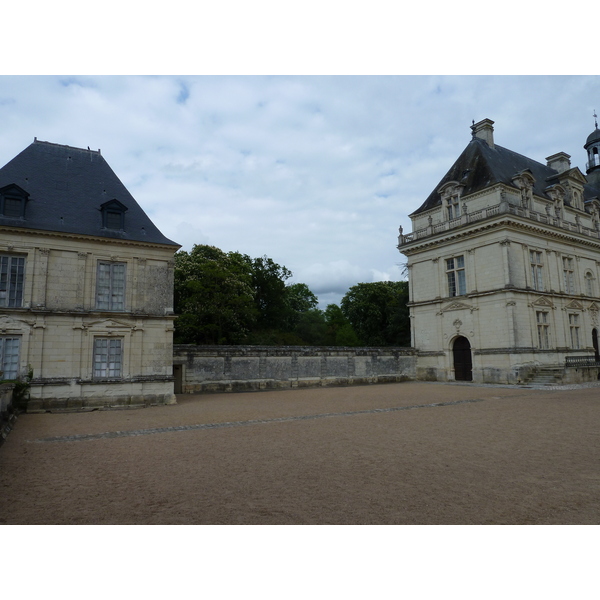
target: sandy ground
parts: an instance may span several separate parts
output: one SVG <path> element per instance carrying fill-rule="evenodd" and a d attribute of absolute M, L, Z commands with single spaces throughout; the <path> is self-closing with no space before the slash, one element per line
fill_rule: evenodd
<path fill-rule="evenodd" d="M 178 397 L 178 405 L 125 411 L 99 411 L 87 413 L 21 415 L 0 451 L 0 523 L 9 524 L 598 524 L 600 520 L 600 387 L 549 390 L 432 383 L 404 383 L 370 386 Z"/>

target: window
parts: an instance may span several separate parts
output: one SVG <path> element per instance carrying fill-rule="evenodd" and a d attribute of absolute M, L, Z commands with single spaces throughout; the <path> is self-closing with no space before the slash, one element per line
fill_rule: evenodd
<path fill-rule="evenodd" d="M 112 200 L 101 205 L 102 221 L 102 226 L 104 229 L 119 230 L 125 230 L 125 213 L 127 209 L 122 203 L 115 199 Z"/>
<path fill-rule="evenodd" d="M 446 201 L 447 203 L 448 219 L 451 220 L 460 217 L 460 205 L 458 196 L 448 197 Z"/>
<path fill-rule="evenodd" d="M 585 275 L 585 277 L 586 295 L 590 296 L 594 296 L 595 287 L 594 284 L 594 278 L 592 273 L 588 271 Z"/>
<path fill-rule="evenodd" d="M 531 275 L 532 281 L 532 285 L 533 289 L 540 291 L 544 290 L 543 278 L 542 251 L 530 251 Z"/>
<path fill-rule="evenodd" d="M 0 370 L 2 371 L 1 378 L 4 379 L 16 379 L 18 375 L 19 365 L 19 357 L 20 337 L 0 336 Z"/>
<path fill-rule="evenodd" d="M 572 258 L 563 257 L 563 266 L 564 282 L 565 292 L 571 294 L 575 293 L 574 279 L 573 260 Z"/>
<path fill-rule="evenodd" d="M 536 314 L 537 323 L 538 339 L 538 347 L 541 349 L 549 349 L 549 333 L 548 312 L 542 311 L 537 311 Z"/>
<path fill-rule="evenodd" d="M 122 338 L 101 338 L 99 337 L 94 339 L 94 361 L 93 372 L 95 378 L 117 378 L 122 376 Z"/>
<path fill-rule="evenodd" d="M 29 194 L 17 185 L 11 184 L 0 189 L 0 215 L 9 218 L 23 219 L 25 215 L 25 207 L 28 200 Z"/>
<path fill-rule="evenodd" d="M 106 211 L 105 220 L 105 227 L 108 229 L 120 230 L 123 229 L 122 223 L 123 219 L 123 213 L 114 211 Z"/>
<path fill-rule="evenodd" d="M 464 263 L 464 256 L 459 256 L 459 257 L 448 259 L 446 261 L 446 265 L 448 284 L 448 290 L 449 296 L 458 296 L 466 294 L 466 285 Z"/>
<path fill-rule="evenodd" d="M 96 294 L 96 308 L 103 310 L 124 310 L 125 304 L 125 277 L 126 267 L 125 263 L 103 262 L 98 262 Z"/>
<path fill-rule="evenodd" d="M 580 345 L 579 340 L 579 314 L 569 314 L 569 319 L 571 342 L 571 347 L 574 349 L 579 349 Z"/>
<path fill-rule="evenodd" d="M 25 259 L 26 258 L 8 255 L 0 255 L 0 307 L 22 307 Z"/>

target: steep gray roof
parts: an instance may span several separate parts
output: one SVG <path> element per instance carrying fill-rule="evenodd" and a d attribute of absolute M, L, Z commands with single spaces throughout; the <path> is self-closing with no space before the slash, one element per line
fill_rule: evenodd
<path fill-rule="evenodd" d="M 446 182 L 455 181 L 465 185 L 462 195 L 466 196 L 496 184 L 501 183 L 515 187 L 512 178 L 518 173 L 525 170 L 530 170 L 535 180 L 533 194 L 543 197 L 547 197 L 544 191 L 549 185 L 556 182 L 557 171 L 541 163 L 495 144 L 493 149 L 482 138 L 474 137 L 470 142 L 454 164 L 431 193 L 423 204 L 412 214 L 415 215 L 441 205 L 441 198 L 438 191 Z M 600 191 L 587 183 L 584 187 L 584 199 L 600 196 Z"/>
<path fill-rule="evenodd" d="M 0 169 L 0 190 L 13 183 L 29 194 L 24 220 L 0 216 L 0 225 L 5 225 L 49 231 L 89 235 L 115 239 L 138 241 L 179 246 L 160 232 L 122 183 L 99 152 L 35 140 L 33 143 Z M 115 199 L 126 208 L 123 231 L 103 228 L 101 206 Z"/>

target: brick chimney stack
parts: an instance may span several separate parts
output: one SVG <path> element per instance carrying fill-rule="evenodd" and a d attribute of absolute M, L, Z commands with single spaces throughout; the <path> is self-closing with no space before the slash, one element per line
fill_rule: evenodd
<path fill-rule="evenodd" d="M 485 119 L 477 123 L 474 123 L 471 127 L 473 137 L 476 137 L 482 139 L 487 143 L 490 148 L 494 149 L 493 131 L 493 127 L 494 121 L 489 119 Z"/>

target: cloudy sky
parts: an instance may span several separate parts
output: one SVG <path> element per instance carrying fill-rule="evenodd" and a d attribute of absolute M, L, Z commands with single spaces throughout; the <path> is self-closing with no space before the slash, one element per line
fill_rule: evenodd
<path fill-rule="evenodd" d="M 4 164 L 37 138 L 41 140 L 101 150 L 109 164 L 165 235 L 189 251 L 194 244 L 212 244 L 225 251 L 236 250 L 254 257 L 266 255 L 293 272 L 293 282 L 305 282 L 319 298 L 321 307 L 339 301 L 348 288 L 356 283 L 400 279 L 402 257 L 396 249 L 398 226 L 411 231 L 409 214 L 419 207 L 470 140 L 470 123 L 487 117 L 495 121 L 495 142 L 540 161 L 561 150 L 571 155 L 573 165 L 585 168 L 584 141 L 594 127 L 593 111 L 600 108 L 600 77 L 586 76 L 1 76 L 0 81 L 0 163 Z"/>

